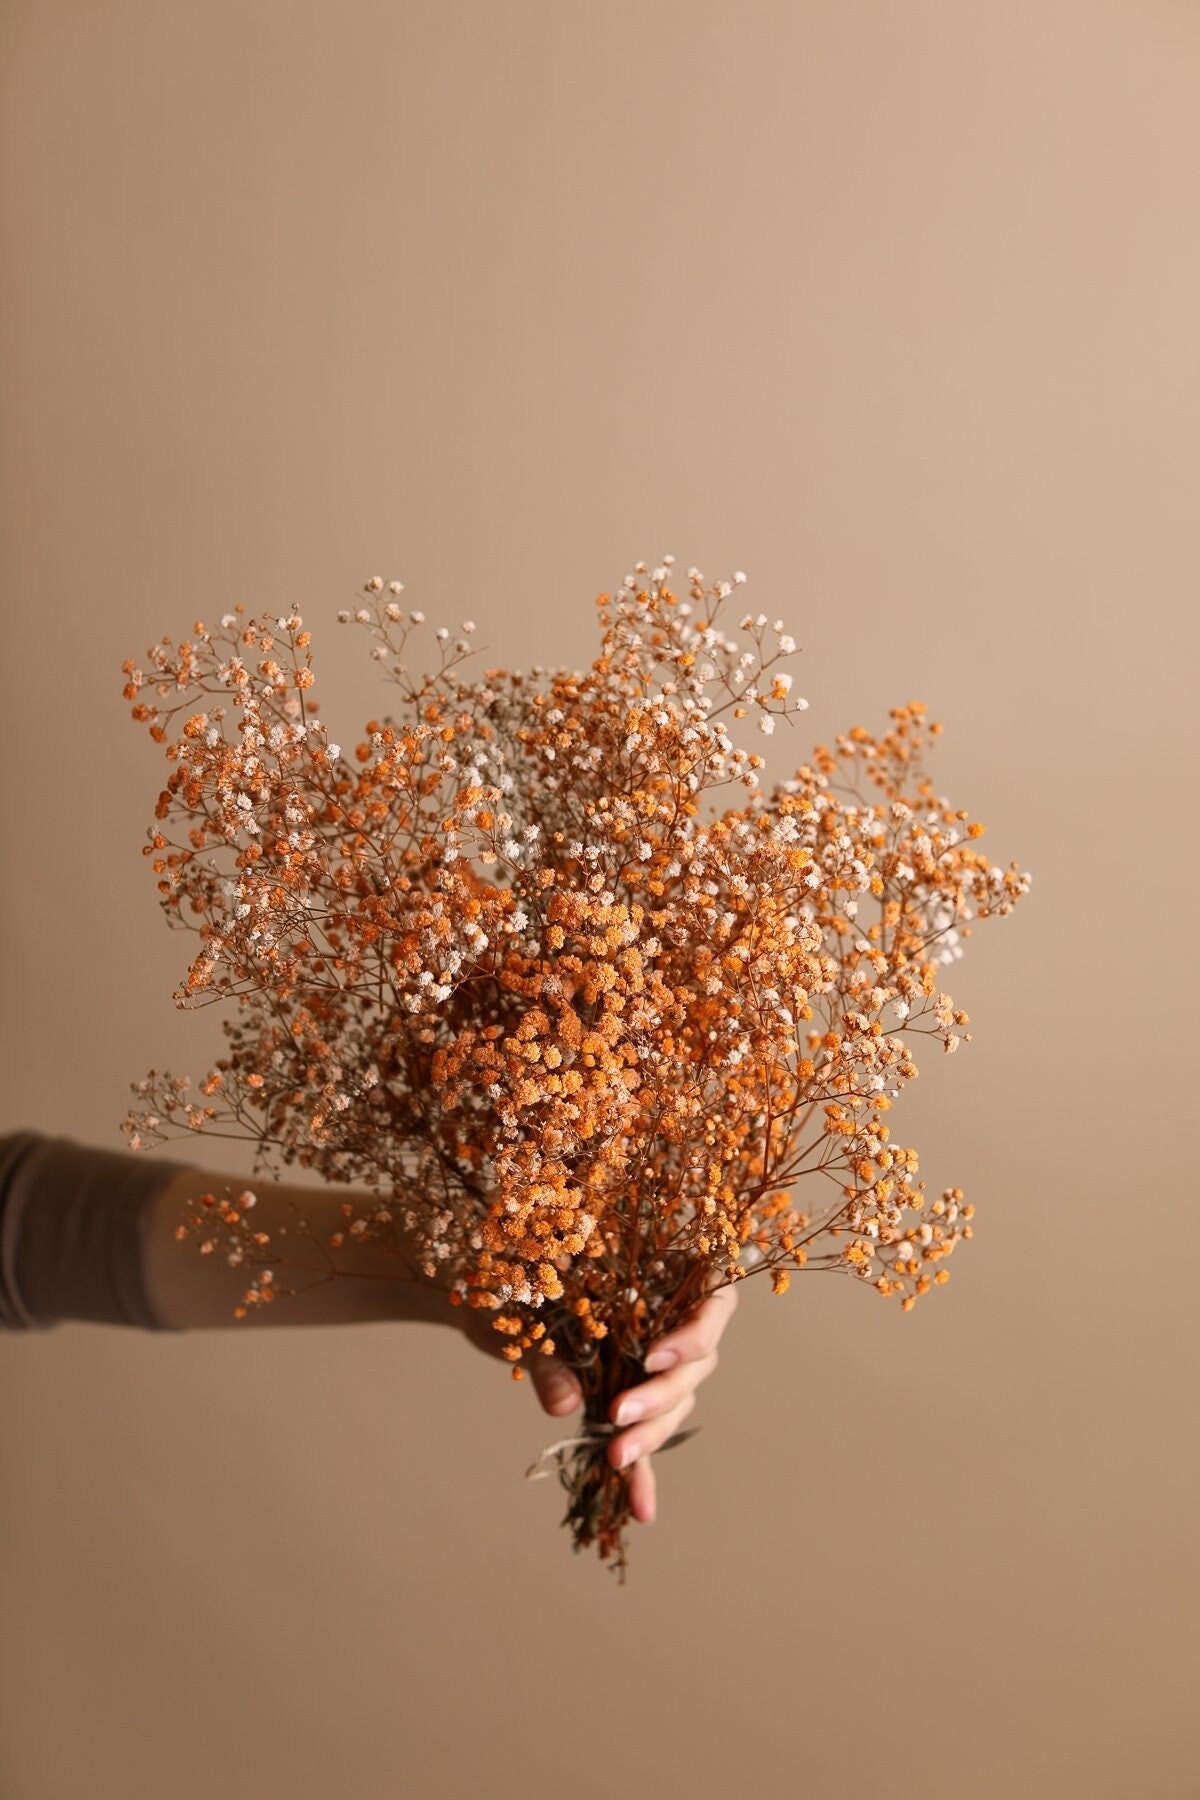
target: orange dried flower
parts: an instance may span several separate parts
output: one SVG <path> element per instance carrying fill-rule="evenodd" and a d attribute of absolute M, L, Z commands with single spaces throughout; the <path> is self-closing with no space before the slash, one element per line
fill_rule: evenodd
<path fill-rule="evenodd" d="M 241 607 L 122 668 L 123 693 L 171 765 L 148 836 L 164 912 L 200 940 L 175 999 L 184 1006 L 230 1001 L 226 1053 L 191 1103 L 185 1079 L 151 1070 L 125 1123 L 138 1147 L 214 1125 L 255 1145 L 261 1158 L 376 1190 L 330 1247 L 387 1233 L 455 1305 L 490 1311 L 513 1366 L 551 1344 L 581 1372 L 587 1433 L 637 1366 L 642 1346 L 677 1325 L 710 1287 L 766 1270 L 780 1295 L 804 1266 L 848 1272 L 907 1309 L 949 1272 L 930 1269 L 973 1230 L 960 1188 L 927 1197 L 915 1150 L 893 1143 L 884 1116 L 916 1073 L 910 1034 L 939 1038 L 946 1053 L 970 1042 L 968 1014 L 938 988 L 976 920 L 1009 914 L 1032 880 L 974 847 L 984 830 L 933 790 L 922 755 L 942 731 L 919 700 L 894 708 L 880 737 L 857 724 L 765 792 L 762 756 L 734 745 L 720 714 L 755 718 L 763 734 L 808 706 L 774 665 L 796 651 L 782 621 L 745 613 L 731 636 L 720 610 L 745 576 L 709 585 L 697 569 L 676 584 L 670 557 L 596 598 L 603 643 L 589 671 L 459 672 L 475 624 L 436 630 L 441 666 L 416 681 L 403 652 L 424 614 L 400 610 L 401 584 L 372 577 L 341 621 L 367 629 L 400 715 L 369 720 L 350 755 L 317 719 L 310 633 L 297 615 L 245 620 Z M 624 1568 L 625 1480 L 601 1455 L 578 1457 L 567 1478 L 573 1536 Z M 246 1194 L 214 1215 L 242 1253 L 277 1260 L 266 1234 L 246 1231 Z M 810 1212 L 792 1204 L 799 1179 L 825 1175 Z M 235 1313 L 276 1300 L 264 1273 Z M 706 796 L 733 785 L 743 804 L 706 809 Z"/>

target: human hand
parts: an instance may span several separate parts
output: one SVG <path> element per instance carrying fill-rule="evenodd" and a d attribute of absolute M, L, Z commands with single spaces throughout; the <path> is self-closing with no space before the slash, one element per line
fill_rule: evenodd
<path fill-rule="evenodd" d="M 738 1303 L 738 1283 L 724 1284 L 698 1304 L 684 1323 L 657 1341 L 645 1364 L 652 1378 L 616 1395 L 610 1408 L 610 1419 L 618 1428 L 636 1424 L 635 1430 L 620 1430 L 608 1443 L 606 1454 L 613 1468 L 628 1468 L 630 1511 L 639 1522 L 651 1523 L 656 1515 L 656 1480 L 650 1456 L 672 1436 L 695 1406 L 697 1385 L 715 1369 L 719 1359 L 717 1345 Z"/>
<path fill-rule="evenodd" d="M 583 1392 L 578 1378 L 567 1362 L 557 1354 L 545 1355 L 538 1352 L 521 1365 L 529 1371 L 535 1391 L 544 1410 L 555 1416 L 563 1416 L 573 1411 L 583 1402 Z M 447 1309 L 438 1315 L 443 1322 L 455 1324 L 470 1342 L 490 1356 L 503 1359 L 505 1346 L 510 1340 L 495 1331 L 492 1311 L 463 1305 L 451 1312 Z"/>
<path fill-rule="evenodd" d="M 727 1282 L 699 1303 L 684 1323 L 657 1341 L 648 1360 L 650 1378 L 616 1395 L 608 1413 L 613 1424 L 620 1428 L 634 1425 L 636 1407 L 637 1430 L 618 1429 L 605 1449 L 613 1468 L 628 1468 L 630 1510 L 638 1522 L 651 1523 L 656 1515 L 656 1477 L 650 1460 L 694 1408 L 696 1387 L 718 1366 L 718 1343 L 738 1303 L 738 1284 Z M 583 1394 L 577 1375 L 559 1355 L 533 1355 L 528 1366 L 539 1402 L 547 1413 L 562 1418 L 581 1406 Z M 456 1320 L 469 1340 L 490 1355 L 503 1355 L 503 1341 L 491 1326 L 491 1314 L 463 1307 Z M 676 1359 L 667 1370 L 659 1363 L 669 1355 Z"/>

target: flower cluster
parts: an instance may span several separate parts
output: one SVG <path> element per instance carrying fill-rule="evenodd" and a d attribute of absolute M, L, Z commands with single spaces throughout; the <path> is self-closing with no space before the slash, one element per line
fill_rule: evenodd
<path fill-rule="evenodd" d="M 918 700 L 896 708 L 882 737 L 857 726 L 765 794 L 762 757 L 734 744 L 724 722 L 754 715 L 763 734 L 808 706 L 776 665 L 797 648 L 779 620 L 743 613 L 733 635 L 718 621 L 743 574 L 710 586 L 694 567 L 676 594 L 669 557 L 597 598 L 602 648 L 588 672 L 489 669 L 473 683 L 459 673 L 475 624 L 436 631 L 440 667 L 416 681 L 405 655 L 423 614 L 401 610 L 402 583 L 373 577 L 341 621 L 364 629 L 401 703 L 344 752 L 316 716 L 310 635 L 299 616 L 245 618 L 242 608 L 125 668 L 125 694 L 172 764 L 147 845 L 169 920 L 196 930 L 200 945 L 176 998 L 180 1005 L 233 1001 L 225 1054 L 191 1097 L 184 1078 L 151 1071 L 125 1124 L 134 1147 L 207 1127 L 254 1141 L 262 1167 L 291 1162 L 383 1193 L 346 1231 L 382 1241 L 401 1233 L 455 1304 L 489 1309 L 511 1363 L 558 1348 L 584 1372 L 592 1420 L 645 1352 L 711 1285 L 765 1272 L 779 1294 L 799 1268 L 839 1268 L 908 1307 L 949 1274 L 945 1261 L 972 1227 L 959 1187 L 928 1197 L 914 1150 L 893 1141 L 886 1114 L 916 1070 L 913 1037 L 969 1043 L 968 1018 L 938 986 L 977 919 L 1006 914 L 1031 885 L 1029 873 L 996 865 L 976 846 L 985 829 L 932 790 L 921 755 L 941 731 Z M 620 1499 L 609 1492 L 576 1533 L 619 1549 Z M 241 1208 L 226 1206 L 231 1258 L 257 1241 Z M 238 1312 L 273 1297 L 261 1276 Z M 705 808 L 706 798 L 734 787 L 745 797 Z"/>

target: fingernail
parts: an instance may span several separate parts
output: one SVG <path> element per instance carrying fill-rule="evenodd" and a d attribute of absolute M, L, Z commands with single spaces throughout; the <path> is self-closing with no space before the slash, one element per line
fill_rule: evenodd
<path fill-rule="evenodd" d="M 635 1441 L 626 1441 L 620 1446 L 619 1457 L 619 1468 L 626 1468 L 636 1461 L 641 1453 L 640 1445 Z"/>
<path fill-rule="evenodd" d="M 651 1351 L 645 1359 L 643 1365 L 648 1373 L 657 1373 L 672 1368 L 679 1361 L 678 1352 L 664 1348 L 660 1348 Z"/>
<path fill-rule="evenodd" d="M 635 1398 L 628 1397 L 620 1403 L 615 1416 L 615 1423 L 619 1426 L 629 1425 L 644 1416 L 644 1408 L 643 1403 Z"/>

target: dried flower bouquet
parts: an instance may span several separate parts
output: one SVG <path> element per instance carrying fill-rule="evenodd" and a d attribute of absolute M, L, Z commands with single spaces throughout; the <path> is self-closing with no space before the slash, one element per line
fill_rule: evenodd
<path fill-rule="evenodd" d="M 182 1132 L 215 1130 L 254 1142 L 258 1170 L 294 1163 L 373 1191 L 332 1241 L 377 1241 L 445 1287 L 449 1304 L 487 1309 L 519 1380 L 524 1357 L 556 1351 L 578 1371 L 587 1402 L 574 1456 L 556 1447 L 573 1542 L 626 1566 L 627 1478 L 603 1454 L 611 1398 L 640 1378 L 646 1351 L 716 1286 L 764 1273 L 778 1295 L 798 1269 L 841 1269 L 907 1308 L 948 1276 L 947 1258 L 972 1227 L 959 1187 L 927 1196 L 914 1149 L 894 1143 L 885 1114 L 917 1070 L 911 1040 L 930 1035 L 950 1053 L 972 1034 L 938 981 L 977 919 L 1007 914 L 1032 882 L 1014 863 L 999 868 L 975 844 L 985 829 L 933 791 L 921 754 L 942 729 L 917 701 L 895 708 L 883 737 L 856 726 L 764 795 L 761 756 L 734 745 L 720 716 L 755 719 L 762 734 L 807 706 L 775 665 L 796 650 L 782 622 L 744 614 L 732 639 L 717 618 L 744 575 L 709 586 L 696 568 L 677 595 L 669 559 L 598 598 L 602 649 L 588 672 L 489 669 L 474 683 L 458 674 L 475 624 L 436 631 L 441 667 L 416 683 L 403 656 L 422 614 L 400 610 L 401 583 L 372 578 L 344 621 L 365 628 L 402 704 L 345 754 L 315 715 L 310 635 L 300 618 L 234 614 L 150 650 L 148 673 L 127 662 L 125 694 L 173 765 L 147 843 L 168 919 L 200 933 L 178 1005 L 233 1002 L 225 1054 L 192 1094 L 187 1079 L 152 1070 L 124 1125 L 135 1149 Z M 205 1253 L 219 1247 L 251 1277 L 236 1316 L 277 1301 L 276 1246 L 253 1228 L 248 1192 L 194 1217 Z M 737 786 L 746 803 L 703 810 L 706 796 Z"/>

